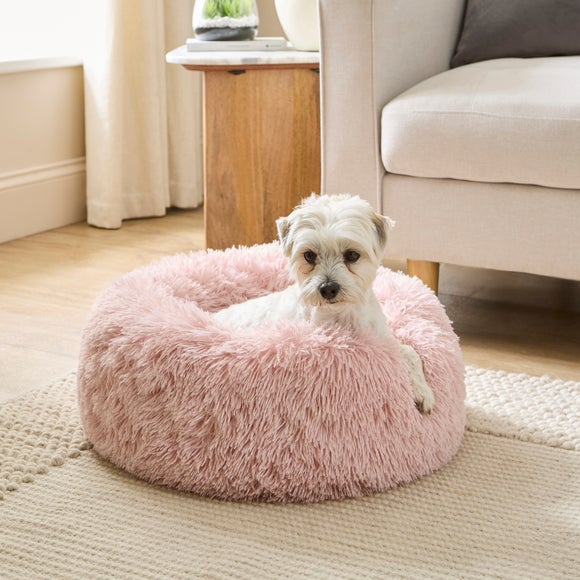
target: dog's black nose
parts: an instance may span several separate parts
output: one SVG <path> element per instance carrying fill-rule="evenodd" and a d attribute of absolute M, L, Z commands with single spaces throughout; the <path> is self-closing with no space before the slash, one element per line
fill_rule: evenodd
<path fill-rule="evenodd" d="M 319 291 L 323 298 L 329 301 L 335 298 L 338 294 L 340 290 L 340 285 L 335 282 L 328 281 L 320 285 Z"/>

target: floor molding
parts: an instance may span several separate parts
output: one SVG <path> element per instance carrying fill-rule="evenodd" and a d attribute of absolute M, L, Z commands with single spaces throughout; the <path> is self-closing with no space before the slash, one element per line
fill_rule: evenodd
<path fill-rule="evenodd" d="M 52 180 L 57 179 L 76 174 L 84 173 L 86 169 L 85 157 L 79 157 L 42 165 L 35 166 L 16 171 L 0 173 L 0 191 L 26 186 L 35 183 L 39 183 Z"/>
<path fill-rule="evenodd" d="M 79 157 L 53 163 L 35 166 L 20 170 L 0 174 L 0 243 L 78 222 L 86 218 L 86 166 L 84 157 Z"/>

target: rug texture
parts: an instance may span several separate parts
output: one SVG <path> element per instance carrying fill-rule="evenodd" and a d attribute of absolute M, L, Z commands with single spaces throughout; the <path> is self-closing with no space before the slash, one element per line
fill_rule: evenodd
<path fill-rule="evenodd" d="M 85 441 L 77 411 L 75 375 L 0 406 L 0 577 L 7 578 L 325 578 L 580 578 L 580 383 L 467 368 L 467 431 L 457 456 L 441 470 L 414 483 L 360 499 L 304 504 L 237 503 L 213 500 L 148 484 L 100 459 Z"/>
<path fill-rule="evenodd" d="M 223 499 L 274 501 L 315 501 L 359 496 L 382 491 L 430 473 L 447 463 L 459 449 L 465 426 L 464 366 L 458 339 L 438 298 L 418 279 L 380 267 L 373 288 L 394 336 L 380 336 L 367 332 L 347 332 L 337 327 L 319 327 L 300 319 L 261 323 L 249 328 L 236 329 L 225 326 L 209 313 L 227 306 L 289 287 L 287 261 L 278 242 L 216 251 L 171 255 L 118 278 L 98 297 L 83 334 L 78 377 L 81 420 L 94 449 L 116 465 L 150 482 Z M 420 355 L 427 382 L 435 395 L 435 407 L 430 414 L 419 413 L 414 402 L 407 365 L 399 342 L 410 345 Z"/>

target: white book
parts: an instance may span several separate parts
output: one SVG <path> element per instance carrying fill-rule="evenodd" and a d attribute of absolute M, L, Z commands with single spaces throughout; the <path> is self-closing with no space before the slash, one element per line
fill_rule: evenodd
<path fill-rule="evenodd" d="M 194 38 L 188 38 L 186 44 L 188 52 L 209 51 L 265 51 L 288 50 L 288 45 L 287 40 L 282 37 L 257 37 L 253 40 L 237 41 L 205 41 Z"/>

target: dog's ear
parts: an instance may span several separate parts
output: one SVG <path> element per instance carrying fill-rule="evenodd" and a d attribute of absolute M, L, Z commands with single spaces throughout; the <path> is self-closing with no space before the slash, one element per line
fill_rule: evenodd
<path fill-rule="evenodd" d="M 379 247 L 382 254 L 386 247 L 388 235 L 390 231 L 395 225 L 395 221 L 388 217 L 375 213 L 373 213 L 372 219 L 375 226 L 378 238 L 379 243 Z"/>
<path fill-rule="evenodd" d="M 292 245 L 290 239 L 290 231 L 291 221 L 289 217 L 282 217 L 276 220 L 276 224 L 280 241 L 285 254 L 288 258 L 291 254 Z"/>

